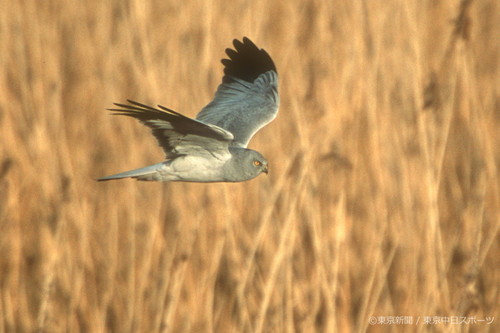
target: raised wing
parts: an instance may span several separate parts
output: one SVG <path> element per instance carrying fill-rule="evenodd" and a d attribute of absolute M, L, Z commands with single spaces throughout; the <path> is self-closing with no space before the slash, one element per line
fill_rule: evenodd
<path fill-rule="evenodd" d="M 223 59 L 224 75 L 222 82 L 219 86 L 213 100 L 201 110 L 196 119 L 205 123 L 215 125 L 231 132 L 234 136 L 233 146 L 246 147 L 250 139 L 257 131 L 275 118 L 279 108 L 278 77 L 276 68 L 270 56 L 264 49 L 260 49 L 249 39 L 244 37 L 242 42 L 235 39 L 233 43 L 235 49 L 225 49 L 229 59 Z"/>
<path fill-rule="evenodd" d="M 229 132 L 215 125 L 203 123 L 185 116 L 165 107 L 158 105 L 158 109 L 131 100 L 127 100 L 131 105 L 114 103 L 118 108 L 108 109 L 114 111 L 114 115 L 124 115 L 138 119 L 142 123 L 149 127 L 166 154 L 167 158 L 173 158 L 180 155 L 205 155 L 209 154 L 220 159 L 228 159 L 230 155 L 228 148 L 233 139 L 233 135 Z"/>

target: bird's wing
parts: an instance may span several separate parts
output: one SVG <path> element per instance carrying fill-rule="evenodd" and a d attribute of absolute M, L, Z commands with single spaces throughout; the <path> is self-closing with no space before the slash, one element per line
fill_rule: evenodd
<path fill-rule="evenodd" d="M 128 99 L 129 105 L 125 104 L 114 103 L 118 108 L 109 109 L 115 115 L 123 115 L 132 117 L 137 119 L 142 123 L 152 129 L 153 134 L 166 154 L 167 158 L 173 158 L 180 155 L 211 155 L 219 159 L 227 159 L 231 157 L 228 148 L 234 137 L 231 133 L 215 125 L 204 123 L 187 117 L 160 105 L 159 104 L 157 109 Z"/>
<path fill-rule="evenodd" d="M 257 131 L 275 118 L 279 108 L 278 79 L 277 71 L 272 59 L 264 49 L 260 49 L 248 38 L 244 37 L 242 42 L 235 39 L 233 43 L 235 49 L 225 49 L 229 59 L 223 59 L 224 71 L 224 77 L 216 92 L 214 99 L 200 111 L 196 119 L 205 123 L 218 126 L 232 133 L 234 137 L 233 146 L 246 147 L 250 139 Z"/>

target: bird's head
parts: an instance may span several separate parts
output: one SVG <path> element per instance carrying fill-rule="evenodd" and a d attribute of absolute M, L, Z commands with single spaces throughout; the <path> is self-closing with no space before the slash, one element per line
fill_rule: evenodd
<path fill-rule="evenodd" d="M 256 177 L 262 173 L 268 174 L 268 162 L 259 152 L 249 149 L 238 148 L 236 149 L 231 149 L 233 157 L 230 162 L 230 173 L 235 177 L 236 181 L 242 181 L 252 179 Z"/>

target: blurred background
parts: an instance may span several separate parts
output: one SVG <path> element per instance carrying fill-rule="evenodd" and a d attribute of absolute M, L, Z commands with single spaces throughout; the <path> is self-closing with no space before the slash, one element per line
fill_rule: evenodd
<path fill-rule="evenodd" d="M 418 331 L 477 332 L 498 331 L 500 186 L 499 2 L 491 0 L 437 1 L 264 1 L 120 1 L 25 1 L 2 1 L 0 21 L 0 332 L 389 332 Z M 221 59 L 234 38 L 247 36 L 273 56 L 280 76 L 281 107 L 278 117 L 256 135 L 249 145 L 270 160 L 270 174 L 241 184 L 144 183 L 130 180 L 96 183 L 94 178 L 163 161 L 164 155 L 147 128 L 132 119 L 110 116 L 105 109 L 128 98 L 151 105 L 161 104 L 192 117 L 211 100 L 222 75 Z M 388 324 L 383 322 L 402 315 L 411 318 L 411 324 Z M 455 317 L 476 319 L 460 324 L 438 322 Z M 426 315 L 438 319 L 425 323 Z"/>

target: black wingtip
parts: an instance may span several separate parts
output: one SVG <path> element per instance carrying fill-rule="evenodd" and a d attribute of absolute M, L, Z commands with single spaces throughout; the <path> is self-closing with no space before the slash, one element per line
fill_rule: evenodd
<path fill-rule="evenodd" d="M 252 82 L 261 74 L 271 70 L 275 71 L 277 73 L 276 67 L 271 57 L 264 49 L 259 49 L 248 37 L 243 37 L 242 41 L 235 39 L 233 41 L 234 49 L 226 48 L 226 53 L 230 59 L 222 59 L 221 61 L 224 66 L 224 75 L 223 82 L 229 82 L 231 77 L 242 79 L 249 82 Z"/>

